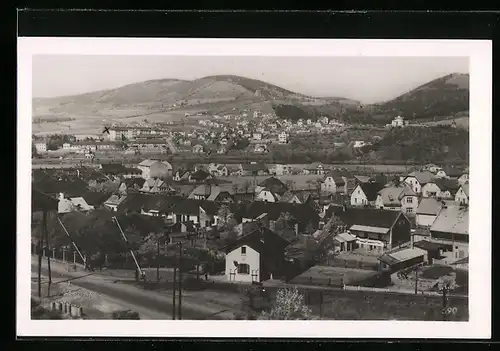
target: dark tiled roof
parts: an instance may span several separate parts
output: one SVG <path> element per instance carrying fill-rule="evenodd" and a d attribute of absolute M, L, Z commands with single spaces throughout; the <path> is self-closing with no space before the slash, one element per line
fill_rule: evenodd
<path fill-rule="evenodd" d="M 378 195 L 378 191 L 380 191 L 384 186 L 385 185 L 375 182 L 369 182 L 365 183 L 360 183 L 359 185 L 363 191 L 369 201 L 375 201 Z"/>
<path fill-rule="evenodd" d="M 105 173 L 110 173 L 114 174 L 123 173 L 123 172 L 125 168 L 122 164 L 110 163 L 112 164 L 101 164 L 101 171 Z"/>
<path fill-rule="evenodd" d="M 104 192 L 86 192 L 86 193 L 82 195 L 83 199 L 87 202 L 88 205 L 95 206 L 99 206 L 103 204 L 111 195 L 110 193 Z"/>
<path fill-rule="evenodd" d="M 346 210 L 338 213 L 339 218 L 348 226 L 357 225 L 376 227 L 390 228 L 394 223 L 399 216 L 402 215 L 400 211 L 394 211 L 377 209 L 367 208 L 346 208 Z"/>
<path fill-rule="evenodd" d="M 426 240 L 420 240 L 422 241 L 415 242 L 414 245 L 415 247 L 428 251 L 436 251 L 440 249 L 444 249 L 445 247 L 442 245 L 438 243 L 433 242 Z"/>
<path fill-rule="evenodd" d="M 245 218 L 256 218 L 264 213 L 268 213 L 270 220 L 275 220 L 280 217 L 281 213 L 288 212 L 298 221 L 304 223 L 315 222 L 319 221 L 319 217 L 316 211 L 311 206 L 304 204 L 298 204 L 279 202 L 271 203 L 269 202 L 258 201 L 240 205 L 237 213 L 239 216 Z"/>
<path fill-rule="evenodd" d="M 73 176 L 62 176 L 56 177 L 46 177 L 39 181 L 34 183 L 34 185 L 38 190 L 47 194 L 54 194 L 63 193 L 66 195 L 73 197 L 80 196 L 87 191 L 87 185 L 84 181 L 77 177 Z"/>
<path fill-rule="evenodd" d="M 330 204 L 328 208 L 325 212 L 325 216 L 323 217 L 324 221 L 328 221 L 333 215 L 339 215 L 344 211 L 344 207 L 341 205 Z"/>
<path fill-rule="evenodd" d="M 58 200 L 36 189 L 32 189 L 32 211 L 41 211 L 45 210 L 50 211 L 57 211 L 58 209 Z"/>
<path fill-rule="evenodd" d="M 255 250 L 262 254 L 267 254 L 271 255 L 276 252 L 284 252 L 285 247 L 289 245 L 288 241 L 277 234 L 273 232 L 267 228 L 261 227 L 239 238 L 235 242 L 225 247 L 225 252 L 228 253 L 238 247 L 243 245 L 247 245 L 251 247 Z"/>
<path fill-rule="evenodd" d="M 211 175 L 207 172 L 201 169 L 198 170 L 190 175 L 191 179 L 197 180 L 198 181 L 202 181 L 206 179 L 206 178 L 210 176 Z"/>
<path fill-rule="evenodd" d="M 456 179 L 439 178 L 434 181 L 435 184 L 443 191 L 449 191 L 453 193 L 457 191 L 460 186 L 460 185 Z"/>
<path fill-rule="evenodd" d="M 459 167 L 455 167 L 445 166 L 443 169 L 447 176 L 452 177 L 459 177 L 465 173 L 466 173 L 464 169 L 464 168 Z"/>

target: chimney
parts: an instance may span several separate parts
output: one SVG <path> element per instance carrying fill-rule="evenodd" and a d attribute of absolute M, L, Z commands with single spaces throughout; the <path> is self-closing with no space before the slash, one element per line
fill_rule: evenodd
<path fill-rule="evenodd" d="M 63 193 L 59 193 L 59 199 L 60 201 L 64 200 L 64 194 Z"/>

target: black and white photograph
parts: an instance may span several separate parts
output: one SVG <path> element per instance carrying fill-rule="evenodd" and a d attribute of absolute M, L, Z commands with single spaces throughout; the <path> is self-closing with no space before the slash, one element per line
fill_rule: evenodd
<path fill-rule="evenodd" d="M 18 328 L 37 335 L 61 335 L 194 336 L 476 337 L 489 334 L 490 297 L 491 193 L 491 44 L 485 41 L 407 40 L 271 40 L 231 39 L 173 39 L 19 38 L 18 173 L 18 229 L 17 234 Z M 114 320 L 139 320 L 149 327 L 125 327 Z"/>

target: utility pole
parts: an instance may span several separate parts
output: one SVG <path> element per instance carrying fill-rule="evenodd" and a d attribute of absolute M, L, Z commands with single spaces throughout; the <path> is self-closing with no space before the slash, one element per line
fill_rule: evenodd
<path fill-rule="evenodd" d="M 324 317 L 323 316 L 323 308 L 324 296 L 324 292 L 322 291 L 320 291 L 320 318 Z"/>
<path fill-rule="evenodd" d="M 443 320 L 446 321 L 447 319 L 446 311 L 447 303 L 447 298 L 446 296 L 447 292 L 447 288 L 445 284 L 443 284 L 442 291 L 443 295 L 442 293 L 443 301 L 442 300 L 443 307 L 442 312 L 443 316 Z"/>
<path fill-rule="evenodd" d="M 175 320 L 176 318 L 176 278 L 177 280 L 176 273 L 177 270 L 174 263 L 173 285 L 173 293 L 172 312 L 172 319 Z"/>
<path fill-rule="evenodd" d="M 158 236 L 157 243 L 157 281 L 159 284 L 160 278 L 160 239 Z"/>
<path fill-rule="evenodd" d="M 50 290 L 52 282 L 51 275 L 51 274 L 50 254 L 50 253 L 47 254 L 48 274 L 49 281 L 48 284 L 48 297 L 50 297 Z M 47 228 L 47 219 L 45 218 L 44 221 L 44 225 L 43 232 L 44 230 L 47 246 L 47 251 L 50 251 L 49 240 L 49 236 Z M 46 217 L 47 216 L 47 212 L 44 212 L 45 217 Z"/>
<path fill-rule="evenodd" d="M 38 297 L 41 298 L 41 277 L 42 263 L 43 247 L 45 226 L 46 216 L 46 210 L 43 210 L 42 229 L 39 242 L 38 265 Z"/>
<path fill-rule="evenodd" d="M 418 294 L 418 268 L 420 267 L 416 266 L 415 273 L 415 294 Z"/>
<path fill-rule="evenodd" d="M 179 242 L 179 290 L 179 295 L 178 312 L 179 320 L 183 319 L 182 318 L 182 312 L 181 308 L 182 300 L 182 242 Z"/>

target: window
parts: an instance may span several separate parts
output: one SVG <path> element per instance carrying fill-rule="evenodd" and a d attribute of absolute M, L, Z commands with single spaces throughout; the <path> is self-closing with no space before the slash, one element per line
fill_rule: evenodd
<path fill-rule="evenodd" d="M 413 213 L 413 208 L 406 208 L 406 213 Z"/>
<path fill-rule="evenodd" d="M 242 255 L 246 255 L 246 247 L 242 246 L 244 247 L 241 247 L 241 253 Z"/>
<path fill-rule="evenodd" d="M 413 203 L 413 198 L 412 197 L 408 197 L 407 199 L 407 203 Z"/>
<path fill-rule="evenodd" d="M 250 270 L 250 266 L 247 264 L 238 264 L 237 273 L 240 274 L 249 274 Z"/>

